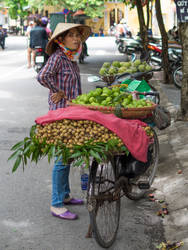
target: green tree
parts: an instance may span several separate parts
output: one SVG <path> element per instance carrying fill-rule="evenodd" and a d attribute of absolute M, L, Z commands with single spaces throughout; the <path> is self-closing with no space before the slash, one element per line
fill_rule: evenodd
<path fill-rule="evenodd" d="M 9 14 L 12 19 L 20 19 L 20 25 L 22 28 L 22 35 L 23 33 L 23 24 L 24 18 L 28 15 L 28 11 L 24 9 L 26 8 L 23 8 L 28 6 L 28 0 L 5 0 L 6 5 L 9 7 Z"/>
<path fill-rule="evenodd" d="M 27 16 L 28 12 L 23 8 L 27 6 L 28 6 L 28 0 L 5 0 L 5 2 L 9 8 L 9 14 L 12 19 L 16 19 L 17 21 L 18 17 L 23 18 L 26 16 Z"/>
<path fill-rule="evenodd" d="M 75 11 L 81 9 L 83 9 L 85 14 L 89 16 L 90 17 L 101 17 L 103 16 L 104 8 L 104 1 L 102 0 L 81 0 L 83 1 L 77 0 L 29 0 L 29 5 L 34 8 L 36 8 L 36 7 L 41 10 L 47 5 L 56 6 L 56 7 L 58 6 L 66 8 L 70 10 Z"/>

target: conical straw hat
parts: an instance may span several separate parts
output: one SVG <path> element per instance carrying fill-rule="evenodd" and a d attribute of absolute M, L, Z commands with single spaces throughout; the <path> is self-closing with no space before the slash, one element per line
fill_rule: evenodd
<path fill-rule="evenodd" d="M 55 51 L 57 47 L 55 42 L 54 41 L 58 36 L 63 34 L 65 32 L 73 28 L 78 28 L 81 34 L 81 38 L 82 42 L 86 41 L 89 36 L 91 33 L 91 28 L 89 26 L 85 25 L 70 23 L 58 23 L 55 29 L 51 38 L 47 44 L 46 48 L 46 52 L 49 56 L 50 55 Z"/>

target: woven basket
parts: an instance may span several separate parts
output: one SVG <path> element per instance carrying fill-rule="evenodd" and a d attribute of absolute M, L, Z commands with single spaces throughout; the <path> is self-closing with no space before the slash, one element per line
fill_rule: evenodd
<path fill-rule="evenodd" d="M 101 76 L 101 79 L 109 85 L 111 85 L 115 80 L 115 76 L 114 75 L 111 75 L 107 76 Z"/>
<path fill-rule="evenodd" d="M 134 119 L 139 118 L 144 118 L 146 117 L 154 111 L 157 105 L 153 103 L 153 104 L 154 105 L 141 108 L 121 108 L 122 116 L 124 118 Z M 115 107 L 105 106 L 101 106 L 83 105 L 77 104 L 70 102 L 68 102 L 68 105 L 71 106 L 76 106 L 85 107 L 92 110 L 100 111 L 100 112 L 109 114 L 111 113 L 115 113 Z"/>

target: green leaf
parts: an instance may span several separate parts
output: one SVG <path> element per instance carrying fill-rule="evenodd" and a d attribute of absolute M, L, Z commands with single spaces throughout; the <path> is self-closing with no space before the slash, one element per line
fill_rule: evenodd
<path fill-rule="evenodd" d="M 12 160 L 17 157 L 17 156 L 21 154 L 21 150 L 20 149 L 16 151 L 8 158 L 8 162 L 10 160 Z"/>
<path fill-rule="evenodd" d="M 14 151 L 18 149 L 23 145 L 24 145 L 25 142 L 23 141 L 21 141 L 17 143 L 11 148 L 11 151 Z"/>
<path fill-rule="evenodd" d="M 30 136 L 32 139 L 35 134 L 36 126 L 36 125 L 33 125 L 30 130 Z"/>
<path fill-rule="evenodd" d="M 51 160 L 54 156 L 55 158 L 55 145 L 51 145 L 49 150 L 48 153 L 48 162 L 49 164 Z"/>
<path fill-rule="evenodd" d="M 78 151 L 70 156 L 72 157 L 70 158 L 76 158 L 81 156 L 82 154 L 82 152 Z"/>
<path fill-rule="evenodd" d="M 19 155 L 16 160 L 14 164 L 12 169 L 12 173 L 16 171 L 19 166 L 21 162 L 22 157 L 23 156 Z"/>
<path fill-rule="evenodd" d="M 97 162 L 101 162 L 102 160 L 102 159 L 99 154 L 99 153 L 92 150 L 90 150 L 90 155 L 94 157 L 97 161 Z"/>
<path fill-rule="evenodd" d="M 84 164 L 85 162 L 83 158 L 79 158 L 81 159 L 75 161 L 74 164 L 74 166 L 80 166 Z"/>
<path fill-rule="evenodd" d="M 32 161 L 34 161 L 37 165 L 38 160 L 39 162 L 40 156 L 40 152 L 38 148 L 35 148 L 32 154 L 31 162 Z"/>
<path fill-rule="evenodd" d="M 24 165 L 27 165 L 27 156 L 25 154 L 23 157 L 23 161 Z"/>

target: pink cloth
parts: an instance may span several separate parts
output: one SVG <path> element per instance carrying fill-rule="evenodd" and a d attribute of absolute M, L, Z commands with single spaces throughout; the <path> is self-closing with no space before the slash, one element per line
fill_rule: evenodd
<path fill-rule="evenodd" d="M 147 161 L 147 153 L 149 142 L 149 138 L 141 126 L 146 126 L 147 124 L 139 120 L 135 120 L 121 119 L 117 117 L 113 114 L 106 114 L 96 111 L 90 110 L 84 107 L 70 106 L 71 107 L 56 109 L 58 110 L 50 110 L 46 115 L 36 118 L 35 122 L 42 125 L 53 122 L 59 120 L 67 119 L 78 120 L 89 120 L 94 121 L 104 126 L 118 135 L 122 140 L 128 149 L 135 158 L 140 161 L 145 162 Z"/>

